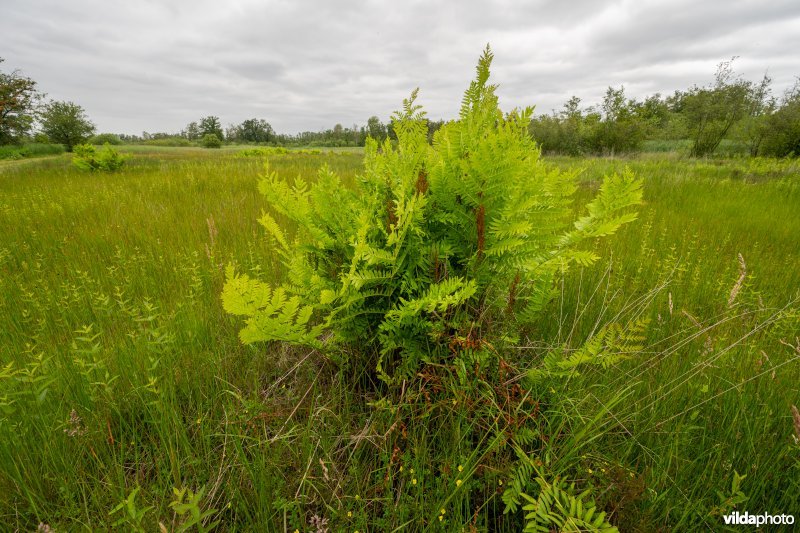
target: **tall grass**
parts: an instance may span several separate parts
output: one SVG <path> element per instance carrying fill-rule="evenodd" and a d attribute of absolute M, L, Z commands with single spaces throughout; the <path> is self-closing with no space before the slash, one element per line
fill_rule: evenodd
<path fill-rule="evenodd" d="M 257 223 L 263 204 L 255 186 L 263 162 L 227 151 L 138 147 L 123 171 L 107 177 L 83 173 L 61 158 L 0 167 L 0 449 L 0 521 L 12 529 L 35 529 L 40 522 L 65 530 L 106 528 L 120 519 L 120 528 L 174 529 L 190 519 L 178 513 L 173 488 L 206 489 L 198 503 L 227 529 L 308 530 L 315 516 L 334 530 L 460 529 L 463 523 L 484 530 L 502 523 L 502 472 L 482 472 L 482 460 L 457 435 L 472 422 L 466 407 L 458 404 L 417 415 L 445 417 L 452 436 L 448 450 L 426 448 L 426 424 L 403 428 L 405 441 L 418 444 L 395 453 L 373 401 L 317 354 L 290 351 L 278 346 L 243 347 L 237 340 L 238 326 L 222 311 L 219 299 L 225 263 L 267 279 L 282 275 Z M 601 246 L 608 263 L 565 278 L 547 316 L 519 349 L 534 363 L 547 345 L 581 340 L 616 315 L 650 316 L 648 351 L 617 367 L 571 378 L 571 396 L 548 421 L 551 435 L 575 435 L 596 404 L 611 405 L 612 425 L 564 451 L 573 478 L 590 487 L 623 530 L 719 528 L 734 473 L 747 475 L 742 484 L 750 512 L 800 510 L 800 448 L 792 441 L 791 403 L 800 404 L 800 353 L 794 348 L 800 331 L 800 219 L 800 179 L 796 164 L 766 160 L 691 161 L 673 157 L 645 156 L 639 159 L 551 159 L 551 165 L 583 168 L 580 196 L 587 199 L 603 174 L 626 165 L 645 178 L 645 205 L 638 221 Z M 285 176 L 313 176 L 321 163 L 352 179 L 360 169 L 360 153 L 280 154 L 270 158 L 270 167 Z M 489 507 L 476 509 L 466 494 L 476 487 L 486 493 Z M 137 489 L 134 507 L 143 513 L 110 512 Z M 731 293 L 743 273 L 738 255 L 745 261 L 744 278 L 732 302 Z"/>

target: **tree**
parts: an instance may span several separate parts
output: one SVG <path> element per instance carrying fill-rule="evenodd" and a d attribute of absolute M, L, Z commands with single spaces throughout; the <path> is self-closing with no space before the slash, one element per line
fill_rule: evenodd
<path fill-rule="evenodd" d="M 262 119 L 251 118 L 244 121 L 237 127 L 237 136 L 238 140 L 246 142 L 253 142 L 260 143 L 273 141 L 275 137 L 275 133 L 271 125 Z"/>
<path fill-rule="evenodd" d="M 86 141 L 95 132 L 95 126 L 87 117 L 83 108 L 75 103 L 69 102 L 52 101 L 45 108 L 42 114 L 42 132 L 46 134 L 52 142 L 63 144 L 70 153 L 73 147 Z"/>
<path fill-rule="evenodd" d="M 732 60 L 719 64 L 713 85 L 706 87 L 694 87 L 682 96 L 681 108 L 687 122 L 688 129 L 693 141 L 691 155 L 696 157 L 709 155 L 713 153 L 731 129 L 746 113 L 748 100 L 752 88 L 750 83 L 735 76 L 732 67 Z"/>
<path fill-rule="evenodd" d="M 780 107 L 767 117 L 767 132 L 759 149 L 759 154 L 779 157 L 794 156 L 800 155 L 800 79 L 783 97 Z"/>
<path fill-rule="evenodd" d="M 201 136 L 201 131 L 197 123 L 198 122 L 191 121 L 187 126 L 183 133 L 183 134 L 188 140 L 193 141 L 199 139 Z"/>
<path fill-rule="evenodd" d="M 43 95 L 36 90 L 36 82 L 29 78 L 22 76 L 19 70 L 15 70 L 9 73 L 0 72 L 0 145 L 19 142 L 29 131 L 34 120 L 37 107 Z M 0 64 L 5 60 L 1 57 Z"/>
<path fill-rule="evenodd" d="M 387 129 L 386 127 L 377 116 L 373 116 L 368 119 L 366 129 L 366 133 L 372 138 L 379 142 L 381 142 L 386 138 L 387 134 Z"/>
<path fill-rule="evenodd" d="M 739 135 L 747 145 L 751 156 L 757 156 L 763 141 L 770 131 L 770 117 L 775 110 L 776 102 L 771 95 L 771 78 L 765 74 L 760 83 L 751 85 L 748 94 L 746 106 L 746 112 L 741 124 Z"/>
<path fill-rule="evenodd" d="M 629 100 L 625 97 L 624 86 L 617 89 L 608 87 L 600 109 L 600 119 L 595 125 L 591 141 L 595 152 L 602 153 L 617 153 L 632 152 L 639 149 L 644 138 L 645 130 L 644 124 L 638 117 L 635 112 L 637 104 L 634 100 Z"/>
<path fill-rule="evenodd" d="M 224 139 L 224 134 L 219 117 L 214 116 L 202 117 L 199 124 L 200 137 L 204 137 L 209 134 L 215 135 L 220 140 Z"/>

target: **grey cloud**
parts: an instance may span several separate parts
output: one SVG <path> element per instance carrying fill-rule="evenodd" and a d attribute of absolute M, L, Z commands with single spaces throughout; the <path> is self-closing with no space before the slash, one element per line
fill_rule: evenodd
<path fill-rule="evenodd" d="M 490 41 L 495 52 L 494 79 L 500 86 L 501 104 L 507 108 L 536 104 L 538 113 L 557 108 L 573 93 L 592 103 L 600 99 L 607 86 L 624 84 L 630 96 L 664 93 L 709 81 L 718 62 L 739 54 L 736 67 L 753 80 L 768 68 L 778 93 L 800 74 L 798 57 L 800 5 L 792 1 L 756 2 L 554 1 L 478 1 L 350 2 L 233 0 L 224 5 L 206 0 L 150 1 L 114 4 L 97 0 L 5 0 L 0 25 L 0 54 L 8 60 L 4 67 L 21 68 L 54 98 L 72 100 L 82 104 L 101 130 L 134 133 L 149 131 L 176 131 L 205 114 L 217 114 L 226 125 L 254 116 L 267 119 L 278 131 L 295 132 L 363 122 L 373 113 L 386 118 L 416 86 L 421 88 L 420 100 L 433 118 L 454 116 L 481 49 Z"/>

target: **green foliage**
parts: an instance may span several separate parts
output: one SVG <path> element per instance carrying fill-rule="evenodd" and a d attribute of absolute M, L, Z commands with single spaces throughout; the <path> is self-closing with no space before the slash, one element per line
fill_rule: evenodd
<path fill-rule="evenodd" d="M 84 142 L 90 137 L 96 128 L 88 119 L 83 108 L 71 102 L 52 101 L 46 106 L 42 114 L 41 129 L 49 138 L 53 142 L 65 145 L 67 151 L 71 152 L 75 146 Z"/>
<path fill-rule="evenodd" d="M 30 78 L 24 76 L 16 70 L 9 73 L 0 72 L 0 145 L 13 144 L 19 143 L 28 134 L 34 121 L 38 105 L 42 97 L 36 88 L 36 82 Z M 0 57 L 0 63 L 5 61 Z"/>
<path fill-rule="evenodd" d="M 600 367 L 605 370 L 635 355 L 643 350 L 646 330 L 650 320 L 646 318 L 640 318 L 624 326 L 617 322 L 613 322 L 604 326 L 581 346 L 574 350 L 568 351 L 561 347 L 551 351 L 544 357 L 541 367 L 535 367 L 529 371 L 529 379 L 536 380 L 551 377 L 568 377 L 578 375 L 581 367 L 592 366 Z"/>
<path fill-rule="evenodd" d="M 271 125 L 262 119 L 253 119 L 244 120 L 240 125 L 229 128 L 227 138 L 230 141 L 250 143 L 265 143 L 274 141 L 275 137 L 275 133 Z"/>
<path fill-rule="evenodd" d="M 536 499 L 524 493 L 521 495 L 528 503 L 522 506 L 525 513 L 525 532 L 540 532 L 545 533 L 555 530 L 562 532 L 591 532 L 618 533 L 618 529 L 605 520 L 605 512 L 597 512 L 595 504 L 588 499 L 588 490 L 576 495 L 574 484 L 568 486 L 564 480 L 557 480 L 551 483 L 540 477 L 536 477 L 536 482 L 540 488 Z"/>
<path fill-rule="evenodd" d="M 200 119 L 198 130 L 199 137 L 202 139 L 209 135 L 215 135 L 220 140 L 224 139 L 224 133 L 222 129 L 221 123 L 219 118 L 215 116 L 207 116 Z"/>
<path fill-rule="evenodd" d="M 559 153 L 573 156 L 577 156 L 587 151 L 587 131 L 583 114 L 580 108 L 580 98 L 573 96 L 565 104 L 560 114 L 544 115 L 534 118 L 530 124 L 530 132 L 545 153 Z"/>
<path fill-rule="evenodd" d="M 169 505 L 173 510 L 177 516 L 183 519 L 175 531 L 180 532 L 192 531 L 194 527 L 201 533 L 212 531 L 219 525 L 219 521 L 210 522 L 210 518 L 216 513 L 216 509 L 208 509 L 204 511 L 202 508 L 203 499 L 205 494 L 205 486 L 196 492 L 184 487 L 180 489 L 173 489 L 173 500 Z"/>
<path fill-rule="evenodd" d="M 111 145 L 121 145 L 122 142 L 118 135 L 111 133 L 103 133 L 92 136 L 89 140 L 88 143 L 96 146 L 108 144 Z"/>
<path fill-rule="evenodd" d="M 770 115 L 765 118 L 766 130 L 762 143 L 758 146 L 762 155 L 777 157 L 800 156 L 800 82 L 784 95 L 781 105 Z"/>
<path fill-rule="evenodd" d="M 379 142 L 383 142 L 387 136 L 387 130 L 386 125 L 382 123 L 378 116 L 372 116 L 367 120 L 366 132 L 369 136 Z"/>
<path fill-rule="evenodd" d="M 152 146 L 175 147 L 188 147 L 193 145 L 191 141 L 185 138 L 172 136 L 165 137 L 156 139 L 149 139 L 141 142 L 143 145 Z"/>
<path fill-rule="evenodd" d="M 641 115 L 637 113 L 638 104 L 633 100 L 626 99 L 623 86 L 618 89 L 608 87 L 601 106 L 601 120 L 594 125 L 590 134 L 590 145 L 594 152 L 606 154 L 620 154 L 640 151 L 646 132 L 647 124 Z"/>
<path fill-rule="evenodd" d="M 211 133 L 206 133 L 202 138 L 200 142 L 203 147 L 208 148 L 221 148 L 222 143 L 221 142 L 220 137 L 215 134 Z"/>
<path fill-rule="evenodd" d="M 64 149 L 63 145 L 57 144 L 49 144 L 31 143 L 20 146 L 14 145 L 4 146 L 0 147 L 0 160 L 5 159 L 20 159 L 50 155 L 56 155 L 64 153 Z"/>
<path fill-rule="evenodd" d="M 611 234 L 637 216 L 629 208 L 641 201 L 641 182 L 628 173 L 608 177 L 585 214 L 570 226 L 571 197 L 575 190 L 574 175 L 553 170 L 540 162 L 538 149 L 527 133 L 532 109 L 516 110 L 504 115 L 498 108 L 495 86 L 488 83 L 491 54 L 487 49 L 478 64 L 478 75 L 464 95 L 459 120 L 444 125 L 435 135 L 432 147 L 427 142 L 427 124 L 414 92 L 393 119 L 398 145 L 372 140 L 367 143 L 364 173 L 351 191 L 326 167 L 312 186 L 299 177 L 292 185 L 269 172 L 259 185 L 271 208 L 260 221 L 270 234 L 288 272 L 288 280 L 279 288 L 229 272 L 222 299 L 227 311 L 249 317 L 241 338 L 246 341 L 267 340 L 301 341 L 345 360 L 352 357 L 375 362 L 380 377 L 388 382 L 399 382 L 414 374 L 422 363 L 441 362 L 449 358 L 452 339 L 475 334 L 494 344 L 533 320 L 551 296 L 554 279 L 574 265 L 587 266 L 598 258 L 580 247 L 586 241 Z M 298 231 L 289 235 L 275 217 L 294 222 Z M 314 338 L 324 330 L 331 334 L 325 341 Z"/>
<path fill-rule="evenodd" d="M 719 64 L 713 85 L 706 87 L 694 87 L 682 96 L 680 104 L 682 114 L 686 117 L 689 133 L 693 141 L 691 156 L 706 156 L 713 153 L 728 133 L 732 126 L 745 116 L 751 88 L 751 83 L 734 76 L 731 61 Z"/>
<path fill-rule="evenodd" d="M 120 169 L 124 164 L 126 158 L 114 149 L 107 143 L 102 150 L 98 151 L 94 145 L 90 144 L 82 144 L 76 146 L 74 150 L 73 160 L 73 164 L 80 169 L 90 171 L 101 171 L 112 172 Z"/>
<path fill-rule="evenodd" d="M 143 523 L 144 518 L 147 513 L 151 511 L 154 507 L 150 506 L 142 508 L 139 508 L 136 503 L 136 497 L 140 489 L 138 486 L 121 502 L 109 513 L 109 516 L 121 515 L 112 525 L 113 527 L 124 526 L 127 530 L 139 533 L 143 533 L 148 530 Z"/>

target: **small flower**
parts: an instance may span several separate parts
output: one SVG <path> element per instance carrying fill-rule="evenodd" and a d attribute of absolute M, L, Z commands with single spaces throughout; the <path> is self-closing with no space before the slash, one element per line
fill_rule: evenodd
<path fill-rule="evenodd" d="M 409 470 L 410 474 L 414 474 L 414 472 L 415 472 L 413 468 L 412 468 Z"/>
<path fill-rule="evenodd" d="M 440 509 L 440 514 L 442 515 L 446 514 L 446 510 L 443 508 Z"/>
<path fill-rule="evenodd" d="M 347 517 L 350 518 L 352 517 L 352 512 L 350 511 L 347 512 Z"/>
<path fill-rule="evenodd" d="M 415 485 L 417 484 L 417 479 L 415 478 L 412 479 L 412 484 Z"/>
<path fill-rule="evenodd" d="M 68 427 L 63 430 L 68 436 L 73 437 L 85 435 L 87 431 L 86 427 L 83 424 L 81 417 L 78 415 L 76 410 L 72 409 L 70 413 L 70 417 L 67 423 Z"/>
<path fill-rule="evenodd" d="M 401 473 L 404 469 L 403 465 L 400 465 L 399 470 Z"/>
<path fill-rule="evenodd" d="M 355 500 L 358 500 L 356 501 L 360 500 L 360 495 L 356 494 L 355 496 Z"/>
<path fill-rule="evenodd" d="M 443 517 L 441 514 L 438 518 L 440 522 L 443 521 Z"/>
<path fill-rule="evenodd" d="M 457 487 L 460 487 L 462 483 L 463 483 L 461 479 L 457 479 L 456 482 L 455 481 Z"/>
<path fill-rule="evenodd" d="M 589 475 L 593 474 L 593 470 L 591 468 L 589 469 L 588 470 L 588 474 L 591 474 Z"/>
<path fill-rule="evenodd" d="M 501 487 L 503 485 L 503 481 L 504 480 L 500 479 L 499 478 L 498 483 Z"/>
<path fill-rule="evenodd" d="M 464 467 L 462 466 L 464 465 L 458 465 L 458 470 L 459 472 L 463 472 Z"/>

